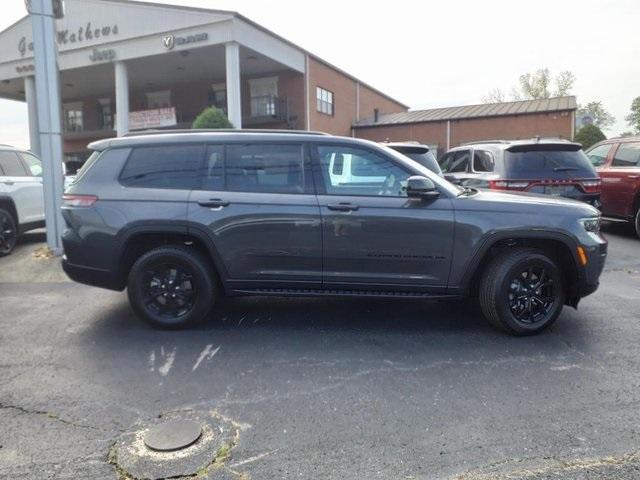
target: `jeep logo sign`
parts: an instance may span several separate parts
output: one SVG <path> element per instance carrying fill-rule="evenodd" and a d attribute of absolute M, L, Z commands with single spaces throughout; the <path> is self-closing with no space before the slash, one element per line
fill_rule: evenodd
<path fill-rule="evenodd" d="M 164 47 L 169 50 L 173 49 L 175 45 L 175 36 L 173 35 L 163 36 L 162 42 Z"/>
<path fill-rule="evenodd" d="M 172 50 L 176 46 L 180 46 L 189 44 L 193 43 L 202 42 L 208 40 L 208 32 L 198 34 L 182 36 L 169 35 L 162 37 L 162 43 L 164 47 L 168 50 Z"/>

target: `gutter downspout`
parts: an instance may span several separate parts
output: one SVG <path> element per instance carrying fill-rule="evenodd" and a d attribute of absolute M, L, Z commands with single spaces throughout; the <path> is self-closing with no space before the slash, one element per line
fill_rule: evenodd
<path fill-rule="evenodd" d="M 307 131 L 311 130 L 310 117 L 310 94 L 309 63 L 309 56 L 308 53 L 305 57 L 305 86 L 304 86 L 306 102 L 305 103 L 305 125 Z"/>
<path fill-rule="evenodd" d="M 451 124 L 450 120 L 447 120 L 446 129 L 446 148 L 447 152 L 451 147 L 450 145 L 451 133 Z"/>

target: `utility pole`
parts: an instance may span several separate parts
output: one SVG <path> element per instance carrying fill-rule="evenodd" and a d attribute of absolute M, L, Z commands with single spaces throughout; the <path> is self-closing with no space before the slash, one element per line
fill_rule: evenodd
<path fill-rule="evenodd" d="M 24 0 L 32 22 L 37 108 L 39 126 L 41 157 L 43 164 L 43 183 L 47 244 L 54 255 L 61 255 L 63 251 L 61 240 L 62 229 L 64 224 L 61 213 L 61 207 L 63 191 L 63 176 L 62 163 L 63 159 L 62 138 L 60 83 L 57 56 L 55 19 L 63 17 L 63 0 Z"/>

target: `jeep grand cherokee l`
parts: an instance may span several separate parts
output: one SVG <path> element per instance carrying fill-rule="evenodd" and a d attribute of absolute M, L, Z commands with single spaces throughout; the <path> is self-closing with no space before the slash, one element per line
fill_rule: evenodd
<path fill-rule="evenodd" d="M 565 304 L 576 307 L 581 298 L 596 290 L 608 244 L 599 234 L 599 211 L 584 203 L 532 195 L 518 195 L 457 187 L 391 149 L 369 141 L 311 133 L 191 132 L 144 135 L 97 141 L 89 146 L 94 152 L 64 196 L 63 210 L 65 222 L 63 267 L 72 280 L 116 290 L 127 289 L 131 305 L 138 315 L 159 327 L 178 327 L 205 318 L 220 295 L 377 296 L 397 298 L 436 298 L 477 297 L 487 319 L 495 326 L 517 335 L 537 333 L 555 321 Z M 336 158 L 349 159 L 355 182 L 332 174 Z"/>

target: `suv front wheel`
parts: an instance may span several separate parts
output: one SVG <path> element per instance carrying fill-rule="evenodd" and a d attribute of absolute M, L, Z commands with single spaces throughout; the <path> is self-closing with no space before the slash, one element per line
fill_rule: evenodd
<path fill-rule="evenodd" d="M 562 274 L 554 261 L 538 250 L 530 249 L 513 249 L 505 252 L 493 259 L 486 270 L 480 284 L 479 300 L 484 315 L 491 324 L 514 335 L 529 335 L 538 333 L 552 324 L 560 314 L 564 304 L 565 296 Z"/>
<path fill-rule="evenodd" d="M 141 256 L 132 267 L 128 279 L 128 295 L 131 306 L 139 316 L 154 326 L 162 328 L 181 328 L 202 320 L 209 312 L 217 295 L 217 289 L 210 270 L 209 264 L 203 256 L 189 248 L 178 246 L 168 246 L 154 249 Z"/>
<path fill-rule="evenodd" d="M 16 244 L 17 232 L 17 228 L 16 223 L 11 213 L 4 209 L 0 209 L 0 257 L 2 256 L 9 255 L 13 250 Z"/>

